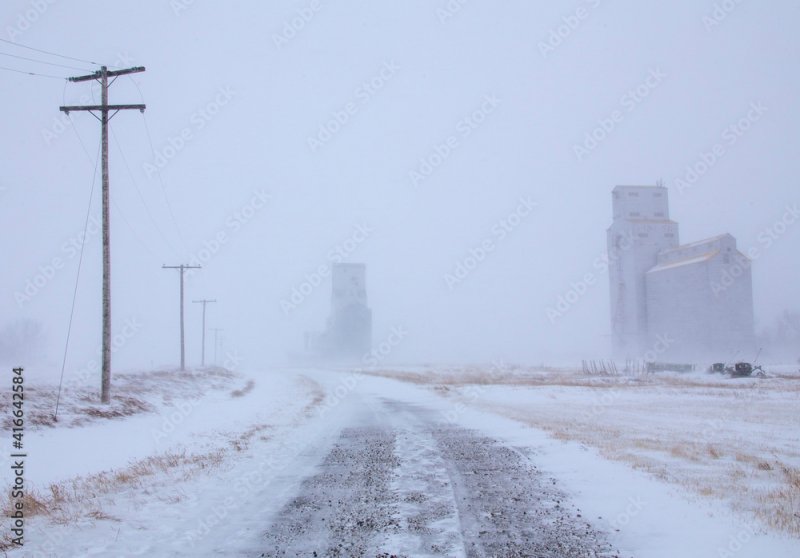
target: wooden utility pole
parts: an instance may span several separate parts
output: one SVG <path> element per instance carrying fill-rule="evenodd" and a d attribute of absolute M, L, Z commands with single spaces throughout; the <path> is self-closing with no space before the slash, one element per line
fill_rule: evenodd
<path fill-rule="evenodd" d="M 110 235 L 109 212 L 109 179 L 108 156 L 108 122 L 121 110 L 135 109 L 143 112 L 146 108 L 145 104 L 122 105 L 108 105 L 108 78 L 146 71 L 144 67 L 136 67 L 120 70 L 109 71 L 106 66 L 101 66 L 101 70 L 89 75 L 67 78 L 72 82 L 96 80 L 101 84 L 101 105 L 61 106 L 60 110 L 66 113 L 73 111 L 88 111 L 101 122 L 102 191 L 102 243 L 103 247 L 102 264 L 102 361 L 101 402 L 110 403 L 111 351 L 111 307 L 110 284 Z"/>
<path fill-rule="evenodd" d="M 181 362 L 180 367 L 181 371 L 185 371 L 185 346 L 184 323 L 184 271 L 187 269 L 200 269 L 202 266 L 194 266 L 181 264 L 177 266 L 170 266 L 162 265 L 162 269 L 178 269 L 180 272 L 180 348 Z"/>
<path fill-rule="evenodd" d="M 207 303 L 215 303 L 217 300 L 202 299 L 200 300 L 193 300 L 192 303 L 200 303 L 203 305 L 202 314 L 202 338 L 201 361 L 201 366 L 205 366 L 205 337 L 206 329 L 205 325 L 206 307 Z"/>

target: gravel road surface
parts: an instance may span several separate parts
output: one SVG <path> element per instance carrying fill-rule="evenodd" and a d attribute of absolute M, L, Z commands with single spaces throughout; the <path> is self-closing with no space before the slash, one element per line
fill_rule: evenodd
<path fill-rule="evenodd" d="M 526 452 L 448 422 L 440 415 L 416 406 L 389 400 L 376 402 L 363 420 L 344 429 L 313 475 L 303 481 L 298 492 L 277 515 L 265 533 L 262 557 L 367 557 L 374 558 L 446 556 L 463 557 L 613 557 L 619 555 L 569 501 L 555 480 L 540 472 Z"/>

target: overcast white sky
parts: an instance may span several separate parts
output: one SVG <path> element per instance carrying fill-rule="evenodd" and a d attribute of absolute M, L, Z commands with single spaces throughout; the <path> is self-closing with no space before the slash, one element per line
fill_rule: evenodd
<path fill-rule="evenodd" d="M 790 224 L 767 245 L 764 237 L 798 200 L 800 7 L 796 2 L 633 1 L 497 2 L 471 0 L 195 2 L 7 0 L 0 11 L 0 39 L 115 66 L 146 65 L 147 72 L 119 79 L 111 88 L 111 103 L 147 103 L 147 113 L 121 112 L 112 121 L 111 156 L 114 328 L 134 318 L 143 326 L 114 356 L 117 369 L 177 362 L 177 273 L 160 268 L 201 258 L 204 268 L 187 281 L 187 339 L 190 363 L 199 360 L 200 313 L 192 298 L 215 298 L 207 326 L 223 328 L 228 348 L 238 350 L 249 366 L 278 361 L 302 345 L 303 331 L 322 328 L 329 307 L 329 283 L 324 280 L 293 309 L 281 308 L 338 246 L 348 251 L 346 261 L 365 262 L 377 343 L 398 325 L 409 333 L 391 358 L 402 361 L 463 361 L 502 358 L 536 363 L 605 354 L 609 346 L 608 281 L 596 262 L 605 252 L 605 231 L 611 220 L 610 193 L 615 184 L 651 184 L 660 179 L 670 188 L 671 217 L 679 222 L 682 243 L 730 231 L 743 249 L 761 248 L 753 268 L 756 327 L 769 326 L 784 309 L 800 309 L 799 227 Z M 24 317 L 42 321 L 48 338 L 44 359 L 57 363 L 62 352 L 78 259 L 67 245 L 83 228 L 99 139 L 99 123 L 87 113 L 73 113 L 74 130 L 62 125 L 58 105 L 90 103 L 89 86 L 2 70 L 0 214 L 3 224 L 0 326 Z M 81 369 L 99 346 L 100 235 L 88 240 L 79 288 L 68 370 Z M 0 66 L 62 76 L 89 74 L 97 67 L 0 43 Z M 62 265 L 26 302 L 14 300 L 56 257 Z M 447 280 L 475 249 L 490 243 L 484 259 L 460 281 Z M 718 144 L 723 153 L 683 189 L 678 182 Z M 547 314 L 572 288 L 586 292 L 554 321 Z M 217 251 L 201 252 L 221 231 L 228 235 Z M 77 67 L 48 66 L 4 55 L 11 54 Z M 154 162 L 146 129 L 165 160 Z M 90 213 L 99 217 L 99 186 Z M 602 141 L 586 143 L 593 131 Z"/>

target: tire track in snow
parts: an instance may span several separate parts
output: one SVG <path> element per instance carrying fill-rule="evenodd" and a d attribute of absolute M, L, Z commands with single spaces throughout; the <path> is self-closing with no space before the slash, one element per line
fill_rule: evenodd
<path fill-rule="evenodd" d="M 535 469 L 520 451 L 466 429 L 441 423 L 431 411 L 393 401 L 387 401 L 370 416 L 371 425 L 346 428 L 318 469 L 317 473 L 303 481 L 298 494 L 282 509 L 265 535 L 263 557 L 312 557 L 335 556 L 388 558 L 392 556 L 424 556 L 596 558 L 619 555 L 605 542 L 604 536 L 583 520 L 552 480 Z"/>
<path fill-rule="evenodd" d="M 491 439 L 459 427 L 443 427 L 435 430 L 434 434 L 451 477 L 467 557 L 483 558 L 501 556 L 509 558 L 535 556 L 539 558 L 593 558 L 618 556 L 600 533 L 578 515 L 558 488 L 554 479 L 548 479 L 525 460 L 519 452 Z"/>
<path fill-rule="evenodd" d="M 465 552 L 460 530 L 460 522 L 451 483 L 444 460 L 431 433 L 423 429 L 406 427 L 398 432 L 396 439 L 396 451 L 399 458 L 399 466 L 394 472 L 391 487 L 397 501 L 394 506 L 394 513 L 398 523 L 396 532 L 391 535 L 384 545 L 391 553 L 422 558 L 430 556 L 464 556 Z"/>
<path fill-rule="evenodd" d="M 391 472 L 397 464 L 394 455 L 394 433 L 384 428 L 360 427 L 345 429 L 337 442 L 320 466 L 320 471 L 303 482 L 300 493 L 286 505 L 266 536 L 269 550 L 262 553 L 263 557 L 305 556 L 312 557 L 343 557 L 366 556 L 367 548 L 375 548 L 371 541 L 376 533 L 383 532 L 396 521 L 391 517 L 388 486 Z"/>

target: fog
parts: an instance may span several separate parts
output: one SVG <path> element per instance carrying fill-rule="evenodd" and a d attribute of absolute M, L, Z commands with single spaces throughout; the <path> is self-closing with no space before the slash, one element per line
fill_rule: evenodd
<path fill-rule="evenodd" d="M 118 78 L 110 88 L 110 103 L 147 103 L 146 112 L 122 111 L 110 121 L 113 334 L 130 331 L 113 356 L 115 370 L 178 364 L 178 273 L 161 265 L 202 264 L 186 281 L 187 363 L 200 364 L 200 298 L 216 299 L 207 309 L 207 360 L 213 359 L 213 328 L 222 328 L 221 362 L 253 368 L 287 362 L 291 353 L 301 351 L 305 332 L 323 329 L 330 309 L 330 264 L 341 261 L 364 263 L 376 346 L 400 329 L 403 337 L 385 356 L 386 363 L 514 361 L 539 364 L 607 356 L 610 351 L 609 286 L 604 264 L 613 186 L 663 184 L 669 188 L 671 217 L 680 223 L 681 242 L 730 232 L 741 250 L 760 249 L 752 267 L 756 331 L 772 327 L 784 312 L 800 309 L 797 210 L 800 140 L 800 80 L 798 76 L 800 7 L 794 2 L 679 1 L 666 3 L 588 0 L 575 2 L 381 1 L 168 2 L 8 0 L 0 13 L 0 39 L 114 67 L 146 66 L 146 72 Z M 85 111 L 63 116 L 58 106 L 99 103 L 95 86 L 8 71 L 14 69 L 62 77 L 92 74 L 97 66 L 1 43 L 2 114 L 0 202 L 3 223 L 0 328 L 31 321 L 41 325 L 41 343 L 31 343 L 21 360 L 60 366 L 100 136 L 99 122 Z M 100 341 L 101 246 L 95 229 L 101 212 L 97 176 L 78 288 L 66 371 L 73 374 L 96 356 Z M 6 54 L 71 66 L 48 66 Z"/>

